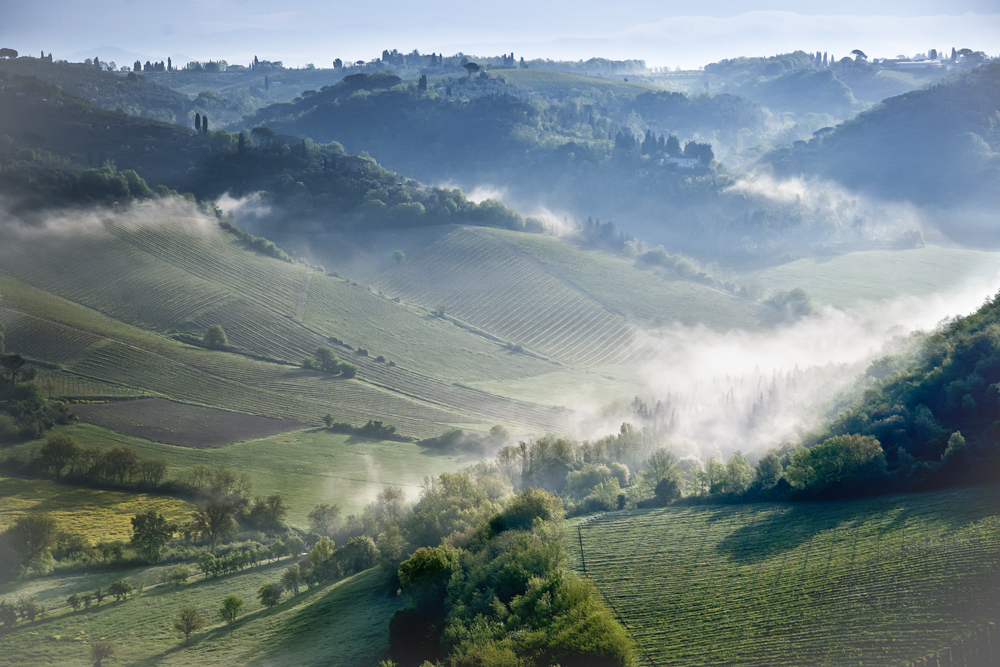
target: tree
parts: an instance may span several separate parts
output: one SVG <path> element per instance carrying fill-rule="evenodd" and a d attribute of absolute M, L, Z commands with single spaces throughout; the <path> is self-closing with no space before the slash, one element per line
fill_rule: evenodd
<path fill-rule="evenodd" d="M 110 480 L 117 480 L 119 484 L 124 484 L 127 478 L 130 482 L 132 477 L 138 469 L 141 458 L 135 450 L 128 447 L 115 447 L 105 452 L 101 460 L 102 467 Z"/>
<path fill-rule="evenodd" d="M 756 468 L 756 483 L 765 488 L 769 488 L 778 482 L 783 471 L 780 460 L 774 452 L 768 452 L 765 456 L 760 459 Z"/>
<path fill-rule="evenodd" d="M 477 64 L 472 62 L 467 62 L 463 66 L 468 72 L 468 77 L 471 77 L 472 73 L 480 71 L 481 67 Z"/>
<path fill-rule="evenodd" d="M 423 92 L 427 90 L 427 75 L 421 75 L 418 81 L 418 91 Z"/>
<path fill-rule="evenodd" d="M 830 438 L 810 448 L 802 448 L 794 452 L 791 462 L 786 471 L 786 478 L 796 487 L 819 491 L 854 492 L 873 489 L 874 485 L 884 477 L 886 469 L 886 457 L 879 441 L 872 436 L 854 434 Z"/>
<path fill-rule="evenodd" d="M 650 490 L 654 490 L 661 481 L 667 479 L 672 479 L 679 480 L 679 470 L 677 464 L 676 459 L 672 453 L 665 449 L 659 449 L 650 456 L 644 464 L 643 476 Z"/>
<path fill-rule="evenodd" d="M 49 437 L 39 452 L 41 462 L 45 469 L 53 471 L 58 480 L 61 476 L 63 469 L 71 462 L 83 454 L 83 449 L 77 441 L 71 437 L 61 434 Z"/>
<path fill-rule="evenodd" d="M 235 504 L 227 497 L 215 497 L 201 503 L 192 515 L 194 527 L 205 537 L 209 538 L 213 547 L 223 538 L 231 533 L 235 528 L 235 521 L 234 516 L 236 509 Z"/>
<path fill-rule="evenodd" d="M 104 598 L 105 594 L 100 587 L 95 589 L 93 595 L 95 600 L 98 606 L 100 605 Z"/>
<path fill-rule="evenodd" d="M 323 418 L 323 422 L 328 429 L 332 427 L 335 420 L 332 414 L 327 413 Z"/>
<path fill-rule="evenodd" d="M 272 608 L 278 605 L 283 591 L 281 584 L 270 582 L 262 585 L 258 591 L 258 598 L 263 606 L 268 608 Z"/>
<path fill-rule="evenodd" d="M 204 627 L 204 618 L 195 606 L 185 606 L 179 612 L 173 623 L 173 627 L 179 634 L 183 634 L 185 638 L 185 645 L 188 645 L 190 635 Z"/>
<path fill-rule="evenodd" d="M 132 592 L 133 588 L 131 584 L 124 579 L 120 579 L 112 583 L 109 587 L 108 592 L 111 596 L 115 597 L 116 601 L 120 601 Z"/>
<path fill-rule="evenodd" d="M 202 132 L 205 134 L 209 133 L 208 132 L 208 119 L 207 114 L 202 116 Z"/>
<path fill-rule="evenodd" d="M 201 131 L 201 118 L 200 113 L 196 113 L 195 120 L 195 127 L 196 131 Z"/>
<path fill-rule="evenodd" d="M 72 611 L 77 611 L 81 605 L 82 601 L 79 595 L 74 593 L 67 597 L 67 604 L 74 610 Z"/>
<path fill-rule="evenodd" d="M 203 572 L 206 579 L 208 578 L 209 574 L 218 574 L 218 561 L 214 554 L 209 552 L 205 552 L 200 554 L 197 561 L 199 569 Z"/>
<path fill-rule="evenodd" d="M 753 470 L 749 463 L 740 451 L 736 450 L 726 464 L 725 485 L 725 491 L 732 493 L 741 493 L 749 487 L 753 479 Z"/>
<path fill-rule="evenodd" d="M 103 660 L 115 657 L 116 649 L 115 645 L 112 640 L 103 638 L 90 642 L 90 656 L 93 661 L 94 667 L 101 667 Z"/>
<path fill-rule="evenodd" d="M 851 54 L 855 56 L 856 61 L 866 61 L 868 57 L 862 50 L 858 49 L 851 50 Z"/>
<path fill-rule="evenodd" d="M 406 258 L 404 251 L 398 249 L 392 252 L 392 258 L 396 263 L 399 266 Z"/>
<path fill-rule="evenodd" d="M 294 596 L 299 594 L 301 579 L 301 572 L 298 564 L 293 564 L 284 571 L 281 578 L 281 583 L 285 590 L 290 590 Z"/>
<path fill-rule="evenodd" d="M 341 363 L 340 360 L 331 348 L 323 346 L 316 348 L 314 355 L 314 359 L 317 368 L 325 372 L 332 373 L 339 372 Z"/>
<path fill-rule="evenodd" d="M 235 595 L 229 595 L 224 600 L 218 612 L 219 618 L 231 626 L 236 621 L 244 605 L 243 599 Z"/>
<path fill-rule="evenodd" d="M 319 535 L 330 536 L 334 535 L 338 525 L 341 509 L 336 505 L 320 504 L 315 507 L 307 516 L 311 528 L 313 532 Z"/>
<path fill-rule="evenodd" d="M 352 379 L 357 376 L 358 368 L 356 365 L 348 363 L 342 363 L 339 368 L 341 376 L 346 379 Z"/>
<path fill-rule="evenodd" d="M 221 325 L 215 324 L 211 324 L 206 330 L 203 337 L 203 343 L 208 347 L 214 349 L 219 349 L 228 345 L 227 335 Z"/>
<path fill-rule="evenodd" d="M 13 59 L 18 57 L 18 53 L 16 50 L 9 48 L 0 48 L 0 58 L 9 59 Z"/>
<path fill-rule="evenodd" d="M 283 519 L 286 514 L 288 509 L 284 502 L 282 497 L 278 494 L 273 494 L 265 499 L 256 498 L 253 506 L 250 511 L 250 521 L 258 527 L 275 529 L 280 527 Z"/>
<path fill-rule="evenodd" d="M 54 544 L 56 537 L 56 523 L 53 518 L 45 514 L 30 514 L 19 517 L 9 529 L 3 533 L 3 541 L 20 556 L 21 563 L 25 564 Z"/>
<path fill-rule="evenodd" d="M 8 629 L 14 627 L 17 623 L 17 611 L 15 605 L 4 600 L 0 600 L 0 625 Z"/>
<path fill-rule="evenodd" d="M 162 515 L 150 509 L 150 511 L 135 515 L 131 520 L 133 531 L 131 543 L 141 557 L 149 563 L 155 563 L 160 560 L 163 547 L 170 541 L 177 530 L 177 526 L 168 522 Z"/>

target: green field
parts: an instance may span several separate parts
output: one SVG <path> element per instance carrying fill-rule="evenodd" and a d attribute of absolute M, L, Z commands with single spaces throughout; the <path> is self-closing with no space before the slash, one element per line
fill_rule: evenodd
<path fill-rule="evenodd" d="M 322 503 L 339 504 L 346 514 L 358 512 L 386 486 L 400 486 L 411 499 L 418 495 L 425 476 L 436 477 L 442 473 L 454 471 L 474 461 L 424 449 L 413 443 L 378 441 L 327 432 L 323 429 L 296 431 L 268 438 L 237 443 L 209 449 L 196 449 L 163 444 L 123 435 L 88 424 L 58 427 L 55 432 L 72 436 L 85 446 L 108 447 L 126 445 L 133 447 L 142 457 L 166 459 L 170 468 L 168 477 L 182 477 L 191 466 L 199 464 L 250 473 L 254 495 L 281 494 L 289 507 L 288 523 L 303 530 L 309 527 L 306 516 L 315 505 Z M 79 508 L 84 506 L 83 497 L 92 492 L 51 484 L 59 489 L 66 489 L 67 497 L 78 491 L 81 495 Z M 6 451 L 15 453 L 36 448 L 41 442 L 29 442 Z M 61 511 L 71 512 L 73 505 L 66 505 Z"/>
<path fill-rule="evenodd" d="M 805 289 L 817 303 L 843 308 L 857 304 L 860 300 L 875 301 L 891 299 L 906 295 L 919 297 L 959 290 L 970 283 L 996 286 L 1000 273 L 1000 253 L 929 245 L 920 249 L 863 251 L 822 259 L 802 259 L 763 271 L 759 276 L 766 287 L 771 291 L 788 290 L 798 287 Z"/>
<path fill-rule="evenodd" d="M 187 519 L 193 508 L 187 501 L 172 497 L 84 488 L 58 484 L 48 480 L 13 477 L 0 477 L 0 533 L 25 514 L 47 514 L 55 520 L 58 530 L 81 535 L 93 543 L 117 540 L 129 540 L 132 534 L 131 518 L 137 513 L 153 510 L 162 513 L 169 521 Z"/>
<path fill-rule="evenodd" d="M 455 423 L 482 429 L 501 421 L 518 430 L 541 431 L 558 429 L 565 419 L 544 409 L 454 385 L 457 380 L 504 381 L 552 371 L 553 365 L 527 355 L 512 355 L 500 342 L 469 331 L 339 279 L 240 249 L 231 237 L 209 223 L 174 217 L 153 225 L 121 216 L 71 236 L 13 241 L 0 249 L 0 320 L 8 330 L 8 349 L 56 366 L 49 372 L 57 395 L 159 396 L 193 404 L 314 424 L 325 414 L 356 424 L 375 417 L 396 425 L 402 432 L 422 437 L 438 434 Z M 328 341 L 334 335 L 353 347 L 369 349 L 369 357 L 339 346 L 337 352 L 361 367 L 358 380 L 337 380 L 291 366 Z M 232 345 L 244 354 L 217 353 L 177 342 L 167 336 L 180 331 L 198 335 L 210 324 L 223 324 Z"/>
<path fill-rule="evenodd" d="M 995 486 L 932 493 L 898 495 L 855 501 L 676 508 L 600 515 L 571 525 L 565 536 L 571 565 L 594 582 L 638 642 L 644 662 L 650 665 L 778 665 L 829 664 L 899 665 L 946 647 L 1000 612 L 1000 519 Z"/>
<path fill-rule="evenodd" d="M 635 261 L 596 250 L 586 250 L 556 238 L 498 230 L 483 230 L 482 233 L 493 234 L 539 263 L 544 269 L 609 309 L 654 328 L 675 322 L 691 326 L 699 324 L 721 330 L 736 328 L 753 329 L 760 325 L 763 310 L 759 304 L 707 286 L 686 280 L 672 280 L 635 267 Z"/>
<path fill-rule="evenodd" d="M 637 344 L 636 330 L 624 319 L 560 281 L 495 237 L 470 228 L 458 228 L 436 239 L 429 235 L 430 244 L 412 252 L 403 264 L 384 272 L 371 282 L 387 293 L 429 308 L 443 305 L 449 314 L 505 341 L 522 345 L 532 351 L 563 362 L 580 365 L 623 364 L 641 358 L 644 352 Z"/>
<path fill-rule="evenodd" d="M 610 93 L 617 96 L 633 97 L 645 92 L 664 90 L 660 86 L 624 80 L 628 76 L 618 76 L 614 79 L 564 72 L 533 69 L 504 69 L 490 71 L 489 75 L 494 79 L 503 79 L 509 84 L 525 90 L 535 91 L 546 95 L 560 98 L 572 94 L 580 94 L 595 91 L 602 94 Z"/>
<path fill-rule="evenodd" d="M 205 580 L 199 578 L 178 588 L 157 587 L 119 603 L 108 598 L 101 606 L 70 613 L 67 608 L 47 613 L 44 619 L 0 636 L 0 665 L 52 664 L 67 665 L 90 665 L 88 641 L 104 637 L 115 641 L 119 663 L 135 665 L 314 665 L 373 666 L 388 655 L 388 620 L 402 605 L 398 598 L 387 596 L 374 569 L 347 579 L 301 592 L 299 596 L 287 597 L 272 610 L 262 608 L 255 597 L 260 584 L 277 580 L 289 562 L 285 559 L 236 574 Z M 67 594 L 88 591 L 122 576 L 134 584 L 137 580 L 155 581 L 158 568 L 123 573 L 48 577 L 17 587 L 5 586 L 0 596 L 12 600 L 28 593 L 48 607 L 64 607 Z M 196 606 L 207 619 L 206 628 L 193 635 L 187 648 L 171 625 L 181 606 Z M 214 615 L 225 595 L 236 594 L 245 600 L 244 613 L 232 627 L 221 623 Z"/>

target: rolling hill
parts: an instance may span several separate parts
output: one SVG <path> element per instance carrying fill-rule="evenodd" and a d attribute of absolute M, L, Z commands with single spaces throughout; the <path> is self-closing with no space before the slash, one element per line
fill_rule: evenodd
<path fill-rule="evenodd" d="M 3 320 L 9 332 L 12 350 L 57 367 L 59 373 L 202 405 L 313 424 L 330 411 L 338 421 L 362 422 L 379 417 L 414 435 L 435 435 L 451 424 L 532 423 L 531 430 L 558 429 L 566 418 L 544 409 L 457 386 L 454 381 L 522 378 L 552 370 L 552 364 L 523 355 L 511 355 L 501 344 L 337 278 L 245 250 L 234 237 L 211 223 L 176 215 L 150 224 L 125 216 L 112 216 L 76 233 L 26 236 L 2 247 Z M 298 368 L 298 361 L 336 336 L 338 353 L 360 366 L 358 380 L 332 379 Z M 216 352 L 181 342 L 196 340 L 209 323 L 222 324 L 230 339 L 231 352 Z"/>
<path fill-rule="evenodd" d="M 580 522 L 566 533 L 565 543 L 572 567 L 593 581 L 636 640 L 645 665 L 750 665 L 841 664 L 896 665 L 928 656 L 983 628 L 982 621 L 997 615 L 1000 591 L 997 573 L 1000 523 L 995 513 L 995 486 L 974 489 L 841 502 L 694 507 L 604 514 Z"/>
<path fill-rule="evenodd" d="M 946 79 L 933 86 L 894 97 L 802 145 L 777 150 L 762 159 L 774 166 L 777 173 L 787 176 L 809 176 L 832 179 L 854 190 L 893 200 L 903 200 L 928 207 L 952 210 L 937 217 L 943 230 L 962 240 L 989 240 L 988 223 L 979 211 L 995 206 L 1000 188 L 1000 135 L 995 124 L 1000 108 L 1000 64 L 992 63 Z"/>

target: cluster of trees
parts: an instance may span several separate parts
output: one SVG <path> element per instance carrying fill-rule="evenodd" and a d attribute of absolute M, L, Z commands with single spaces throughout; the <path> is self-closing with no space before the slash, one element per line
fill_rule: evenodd
<path fill-rule="evenodd" d="M 10 629 L 18 625 L 18 623 L 25 624 L 32 623 L 38 618 L 44 618 L 46 609 L 43 605 L 39 604 L 35 596 L 24 596 L 13 602 L 5 600 L 0 600 L 0 625 L 6 629 Z"/>
<path fill-rule="evenodd" d="M 0 443 L 16 442 L 20 440 L 40 437 L 44 432 L 57 424 L 67 424 L 75 418 L 65 403 L 46 398 L 35 379 L 37 374 L 36 369 L 27 363 L 24 358 L 17 354 L 4 355 L 4 341 L 2 324 L 0 326 Z"/>
<path fill-rule="evenodd" d="M 995 479 L 1000 472 L 1000 454 L 996 444 L 1000 439 L 1000 297 L 998 293 L 971 315 L 957 319 L 925 340 L 919 353 L 910 359 L 883 359 L 873 364 L 867 375 L 876 381 L 856 402 L 841 413 L 826 430 L 811 437 L 814 442 L 828 437 L 857 434 L 877 440 L 883 450 L 892 484 L 901 488 L 919 487 L 927 484 L 954 483 Z"/>
<path fill-rule="evenodd" d="M 427 490 L 403 526 L 404 552 L 410 554 L 396 569 L 400 589 L 412 605 L 394 616 L 390 625 L 391 656 L 400 666 L 417 665 L 423 660 L 440 660 L 448 664 L 521 665 L 575 664 L 631 665 L 635 650 L 629 637 L 590 586 L 567 570 L 561 543 L 562 506 L 558 498 L 534 488 L 495 503 L 469 476 L 442 476 L 438 487 Z"/>
<path fill-rule="evenodd" d="M 370 420 L 360 427 L 356 427 L 346 422 L 336 422 L 331 414 L 327 414 L 322 418 L 326 428 L 332 432 L 359 436 L 367 438 L 382 440 L 393 440 L 403 442 L 412 442 L 414 438 L 397 433 L 397 426 L 385 423 L 381 420 Z"/>
<path fill-rule="evenodd" d="M 105 448 L 97 446 L 85 447 L 69 435 L 60 434 L 49 437 L 37 450 L 34 457 L 27 461 L 9 457 L 4 462 L 5 467 L 24 473 L 51 475 L 54 479 L 82 485 L 147 490 L 159 489 L 174 490 L 173 486 L 164 489 L 164 484 L 167 480 L 168 466 L 165 459 L 144 458 L 129 446 L 117 446 Z"/>
<path fill-rule="evenodd" d="M 356 365 L 345 362 L 340 360 L 331 348 L 322 346 L 317 348 L 312 358 L 307 358 L 303 359 L 301 366 L 306 369 L 318 370 L 328 374 L 337 375 L 349 379 L 356 377 L 358 369 Z"/>

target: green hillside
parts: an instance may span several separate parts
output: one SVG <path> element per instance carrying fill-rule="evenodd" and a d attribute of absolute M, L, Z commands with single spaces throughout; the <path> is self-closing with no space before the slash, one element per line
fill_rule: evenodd
<path fill-rule="evenodd" d="M 406 237 L 407 260 L 371 278 L 371 282 L 387 294 L 431 308 L 444 305 L 446 313 L 508 342 L 563 363 L 578 365 L 619 365 L 635 363 L 650 351 L 632 320 L 658 325 L 678 322 L 724 328 L 756 326 L 759 306 L 705 286 L 685 281 L 668 281 L 652 273 L 635 269 L 630 261 L 597 252 L 587 252 L 556 239 L 524 234 L 507 234 L 473 228 L 444 228 Z"/>
<path fill-rule="evenodd" d="M 283 434 L 210 448 L 197 448 L 165 444 L 119 433 L 93 425 L 84 423 L 58 428 L 55 433 L 69 435 L 85 446 L 109 447 L 127 445 L 145 458 L 164 459 L 169 465 L 169 479 L 185 480 L 192 466 L 200 464 L 213 469 L 220 467 L 249 473 L 254 495 L 266 496 L 277 493 L 282 495 L 289 509 L 288 524 L 303 530 L 308 529 L 307 515 L 317 504 L 326 503 L 341 506 L 345 515 L 359 512 L 386 486 L 401 488 L 410 499 L 417 496 L 426 477 L 435 478 L 443 472 L 451 472 L 474 461 L 470 458 L 427 450 L 413 443 L 382 441 L 331 433 L 323 429 L 298 430 Z M 46 480 L 18 480 L 17 484 L 24 487 L 25 501 L 17 503 L 10 501 L 0 504 L 0 528 L 9 524 L 28 505 L 49 511 L 69 513 L 85 504 L 100 508 L 128 497 L 128 494 L 61 487 Z M 10 455 L 30 452 L 42 445 L 41 441 L 30 441 L 5 450 Z M 187 504 L 180 500 L 166 499 L 162 503 L 177 517 Z M 123 525 L 116 521 L 116 538 L 128 537 L 127 517 Z M 145 497 L 133 496 L 134 500 L 128 506 L 134 513 Z M 107 494 L 108 500 L 100 498 L 84 503 L 89 494 Z M 47 500 L 56 490 L 62 495 L 51 501 Z"/>
<path fill-rule="evenodd" d="M 855 252 L 834 257 L 801 259 L 765 270 L 757 275 L 769 291 L 787 291 L 797 287 L 805 289 L 817 303 L 832 305 L 839 308 L 850 307 L 862 300 L 877 301 L 909 295 L 921 297 L 961 289 L 968 282 L 993 283 L 1000 274 L 1000 253 L 930 245 L 923 248 L 903 250 L 879 250 Z"/>
<path fill-rule="evenodd" d="M 997 515 L 995 486 L 973 489 L 842 502 L 693 507 L 605 514 L 580 522 L 565 534 L 571 565 L 592 580 L 638 642 L 645 665 L 774 665 L 831 664 L 900 665 L 947 647 L 999 612 L 1000 588 L 996 573 L 1000 563 L 1000 519 Z"/>
<path fill-rule="evenodd" d="M 241 248 L 237 240 L 212 224 L 175 216 L 150 224 L 118 215 L 77 234 L 23 238 L 0 247 L 1 318 L 9 332 L 11 350 L 54 365 L 64 374 L 196 404 L 314 424 L 325 414 L 357 424 L 378 417 L 413 435 L 436 435 L 453 423 L 488 425 L 500 421 L 539 431 L 557 428 L 566 417 L 526 404 L 453 385 L 456 380 L 498 380 L 522 378 L 554 369 L 553 365 L 525 355 L 512 355 L 501 344 L 305 266 L 264 257 Z M 319 346 L 332 344 L 328 337 L 340 339 L 337 352 L 361 368 L 357 380 L 342 380 L 299 369 L 296 364 Z M 212 351 L 170 339 L 171 335 L 185 341 L 199 338 L 209 324 L 222 324 L 234 353 Z"/>
<path fill-rule="evenodd" d="M 164 567 L 127 572 L 125 578 L 134 583 L 143 578 L 148 584 L 145 592 L 119 603 L 108 598 L 101 606 L 70 613 L 64 604 L 67 594 L 91 590 L 123 576 L 119 573 L 48 578 L 20 586 L 5 586 L 0 595 L 11 600 L 28 591 L 44 605 L 64 609 L 47 613 L 44 621 L 0 635 L 0 665 L 49 664 L 90 665 L 88 641 L 106 636 L 116 643 L 119 660 L 138 665 L 334 665 L 348 667 L 374 666 L 388 655 L 388 625 L 393 613 L 404 605 L 386 592 L 374 569 L 343 580 L 306 590 L 271 609 L 264 609 L 255 598 L 260 585 L 277 580 L 289 562 L 287 558 L 234 575 L 204 580 L 200 577 L 178 588 L 164 586 L 150 587 Z M 206 629 L 192 635 L 189 647 L 173 629 L 172 621 L 183 606 L 195 606 L 207 618 Z M 233 626 L 226 626 L 214 614 L 227 595 L 238 595 L 246 601 L 243 614 Z"/>

